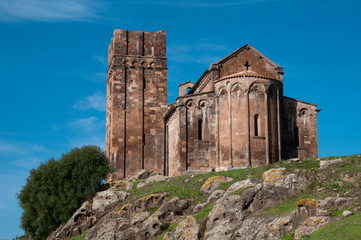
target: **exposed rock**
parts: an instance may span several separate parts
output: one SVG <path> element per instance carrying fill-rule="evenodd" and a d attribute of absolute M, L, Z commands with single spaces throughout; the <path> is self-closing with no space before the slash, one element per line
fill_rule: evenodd
<path fill-rule="evenodd" d="M 351 211 L 347 210 L 343 212 L 342 216 L 344 217 L 348 217 L 353 215 L 353 213 Z"/>
<path fill-rule="evenodd" d="M 212 193 L 208 198 L 206 202 L 207 204 L 207 205 L 215 201 L 221 197 L 224 193 L 226 191 L 222 190 L 217 190 L 213 192 Z"/>
<path fill-rule="evenodd" d="M 281 239 L 283 235 L 293 231 L 293 224 L 296 218 L 296 211 L 291 211 L 291 212 L 281 217 L 264 215 L 260 215 L 247 218 L 241 223 L 241 227 L 234 232 L 234 236 L 230 239 L 247 240 L 259 240 L 264 239 L 273 240 L 277 240 Z"/>
<path fill-rule="evenodd" d="M 202 186 L 200 190 L 201 193 L 206 195 L 209 194 L 215 190 L 220 184 L 232 181 L 233 179 L 229 177 L 219 176 L 214 176 L 207 179 Z"/>
<path fill-rule="evenodd" d="M 151 170 L 142 170 L 140 171 L 135 175 L 130 178 L 130 180 L 131 180 L 144 179 L 142 180 L 149 178 L 150 176 L 159 175 L 160 175 L 159 173 Z"/>
<path fill-rule="evenodd" d="M 116 189 L 123 188 L 127 191 L 131 190 L 134 186 L 134 183 L 124 180 L 117 180 L 119 181 L 114 181 L 110 182 L 110 187 L 111 185 L 112 189 Z"/>
<path fill-rule="evenodd" d="M 303 221 L 301 225 L 300 226 L 296 228 L 295 232 L 294 239 L 300 239 L 302 236 L 310 234 L 324 226 L 332 222 L 332 218 L 327 216 L 313 216 L 315 217 L 310 217 Z"/>
<path fill-rule="evenodd" d="M 108 190 L 100 192 L 99 191 L 93 199 L 92 209 L 95 211 L 102 211 L 110 205 L 112 205 L 118 202 L 120 201 L 118 200 L 124 200 L 128 195 L 129 197 L 129 193 L 122 191 L 113 191 L 112 189 L 108 189 Z"/>
<path fill-rule="evenodd" d="M 255 178 L 251 178 L 253 179 L 248 179 L 238 182 L 233 183 L 227 190 L 225 194 L 229 194 L 233 192 L 241 189 L 250 187 L 258 185 L 257 184 L 257 179 Z"/>
<path fill-rule="evenodd" d="M 151 176 L 144 181 L 146 184 L 154 182 L 161 182 L 166 180 L 170 177 L 168 177 L 161 175 L 155 175 Z"/>
<path fill-rule="evenodd" d="M 355 199 L 349 198 L 338 198 L 330 197 L 323 200 L 309 199 L 303 199 L 297 202 L 298 210 L 298 225 L 295 232 L 295 239 L 299 239 L 304 235 L 310 234 L 322 227 L 336 220 L 335 218 L 329 217 L 329 212 L 335 210 L 341 209 L 345 207 L 354 203 Z"/>
<path fill-rule="evenodd" d="M 146 211 L 144 212 L 139 212 L 137 213 L 133 216 L 132 217 L 130 223 L 131 225 L 135 225 L 142 222 L 147 219 L 150 215 L 150 212 Z"/>
<path fill-rule="evenodd" d="M 233 235 L 233 231 L 248 214 L 245 211 L 253 201 L 254 197 L 260 189 L 261 185 L 258 186 L 258 187 L 246 189 L 241 195 L 226 195 L 217 200 L 213 208 L 208 217 L 206 232 L 206 239 L 228 239 Z"/>
<path fill-rule="evenodd" d="M 147 184 L 143 182 L 141 182 L 137 185 L 137 189 L 139 189 L 145 187 Z"/>
<path fill-rule="evenodd" d="M 339 158 L 332 160 L 321 160 L 320 163 L 320 169 L 324 169 L 329 167 L 334 164 L 340 163 L 344 161 L 345 161 L 345 159 Z"/>
<path fill-rule="evenodd" d="M 124 205 L 118 210 L 118 214 L 123 217 L 128 217 L 132 216 L 136 213 L 141 211 L 159 206 L 160 206 L 165 202 L 166 198 L 169 194 L 170 193 L 159 193 L 155 194 L 151 194 L 141 198 L 135 201 L 133 204 L 129 203 Z"/>
<path fill-rule="evenodd" d="M 47 238 L 50 239 L 63 239 L 71 237 L 76 236 L 89 229 L 96 225 L 99 220 L 118 204 L 125 200 L 129 195 L 129 193 L 120 191 L 113 191 L 112 189 L 108 189 L 108 190 L 100 192 L 93 198 L 93 204 L 91 204 L 87 201 L 82 204 L 82 205 L 73 215 L 63 227 L 60 227 Z"/>
<path fill-rule="evenodd" d="M 174 232 L 166 233 L 163 239 L 164 240 L 198 240 L 200 237 L 200 225 L 196 219 L 192 216 L 188 216 L 186 219 L 179 223 L 175 231 Z"/>
<path fill-rule="evenodd" d="M 264 184 L 275 184 L 282 183 L 282 179 L 281 178 L 286 172 L 287 171 L 286 168 L 274 168 L 276 169 L 271 169 L 267 171 L 263 172 L 262 176 Z"/>
<path fill-rule="evenodd" d="M 174 198 L 162 206 L 153 214 L 147 219 L 143 222 L 141 230 L 145 232 L 145 238 L 152 238 L 156 236 L 162 232 L 161 227 L 163 225 L 171 223 L 175 223 L 185 216 L 185 211 L 188 206 L 188 202 L 185 200 L 181 200 L 178 198 Z"/>
<path fill-rule="evenodd" d="M 216 190 L 208 197 L 207 201 L 203 203 L 199 203 L 194 207 L 192 211 L 193 213 L 197 213 L 198 212 L 211 203 L 215 201 L 221 197 L 226 192 L 223 190 Z"/>

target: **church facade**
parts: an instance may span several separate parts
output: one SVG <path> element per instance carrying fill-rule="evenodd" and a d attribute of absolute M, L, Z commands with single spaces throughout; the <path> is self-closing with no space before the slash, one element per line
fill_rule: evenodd
<path fill-rule="evenodd" d="M 187 82 L 179 85 L 179 95 L 174 103 L 167 105 L 167 80 L 166 31 L 152 32 L 116 30 L 109 48 L 109 63 L 107 88 L 106 154 L 111 164 L 116 170 L 110 178 L 114 179 L 130 177 L 142 169 L 154 170 L 169 176 L 260 166 L 273 163 L 282 159 L 318 157 L 317 124 L 317 116 L 319 111 L 314 104 L 283 96 L 283 68 L 274 63 L 251 46 L 247 44 L 210 66 L 195 83 Z"/>

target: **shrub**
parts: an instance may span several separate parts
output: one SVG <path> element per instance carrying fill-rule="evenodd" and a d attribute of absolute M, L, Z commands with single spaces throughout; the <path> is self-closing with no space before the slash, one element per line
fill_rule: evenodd
<path fill-rule="evenodd" d="M 41 164 L 37 169 L 32 169 L 26 183 L 18 195 L 19 202 L 24 211 L 21 220 L 21 227 L 24 229 L 26 237 L 34 240 L 41 239 L 45 239 L 61 224 L 66 222 L 77 208 L 86 200 L 93 196 L 100 189 L 105 176 L 110 170 L 107 159 L 104 152 L 98 146 L 85 146 L 80 148 L 75 148 L 62 156 L 59 160 L 51 159 L 46 162 Z"/>

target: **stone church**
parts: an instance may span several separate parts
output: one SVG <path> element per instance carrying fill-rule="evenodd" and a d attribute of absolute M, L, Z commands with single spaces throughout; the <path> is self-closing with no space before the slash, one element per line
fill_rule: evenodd
<path fill-rule="evenodd" d="M 129 177 L 143 169 L 154 170 L 168 176 L 260 166 L 276 162 L 282 159 L 318 157 L 317 120 L 318 110 L 314 104 L 283 96 L 283 68 L 274 63 L 251 46 L 247 44 L 210 66 L 195 83 L 187 82 L 179 85 L 179 95 L 174 103 L 167 105 L 167 76 L 166 31 L 152 32 L 117 30 L 116 29 L 109 47 L 107 89 L 106 141 L 106 152 L 110 163 L 116 170 L 108 180 Z"/>

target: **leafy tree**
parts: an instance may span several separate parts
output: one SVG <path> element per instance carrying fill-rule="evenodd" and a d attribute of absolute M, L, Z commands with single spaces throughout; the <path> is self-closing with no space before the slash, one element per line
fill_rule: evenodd
<path fill-rule="evenodd" d="M 51 159 L 46 162 L 41 164 L 37 169 L 32 169 L 26 183 L 18 195 L 19 202 L 24 211 L 21 220 L 21 226 L 25 232 L 25 236 L 35 240 L 46 239 L 61 223 L 65 223 L 71 216 L 76 209 L 86 200 L 93 196 L 95 193 L 101 189 L 102 183 L 105 178 L 106 173 L 110 172 L 110 168 L 104 152 L 98 146 L 85 146 L 80 148 L 76 148 L 65 154 L 58 160 Z"/>

